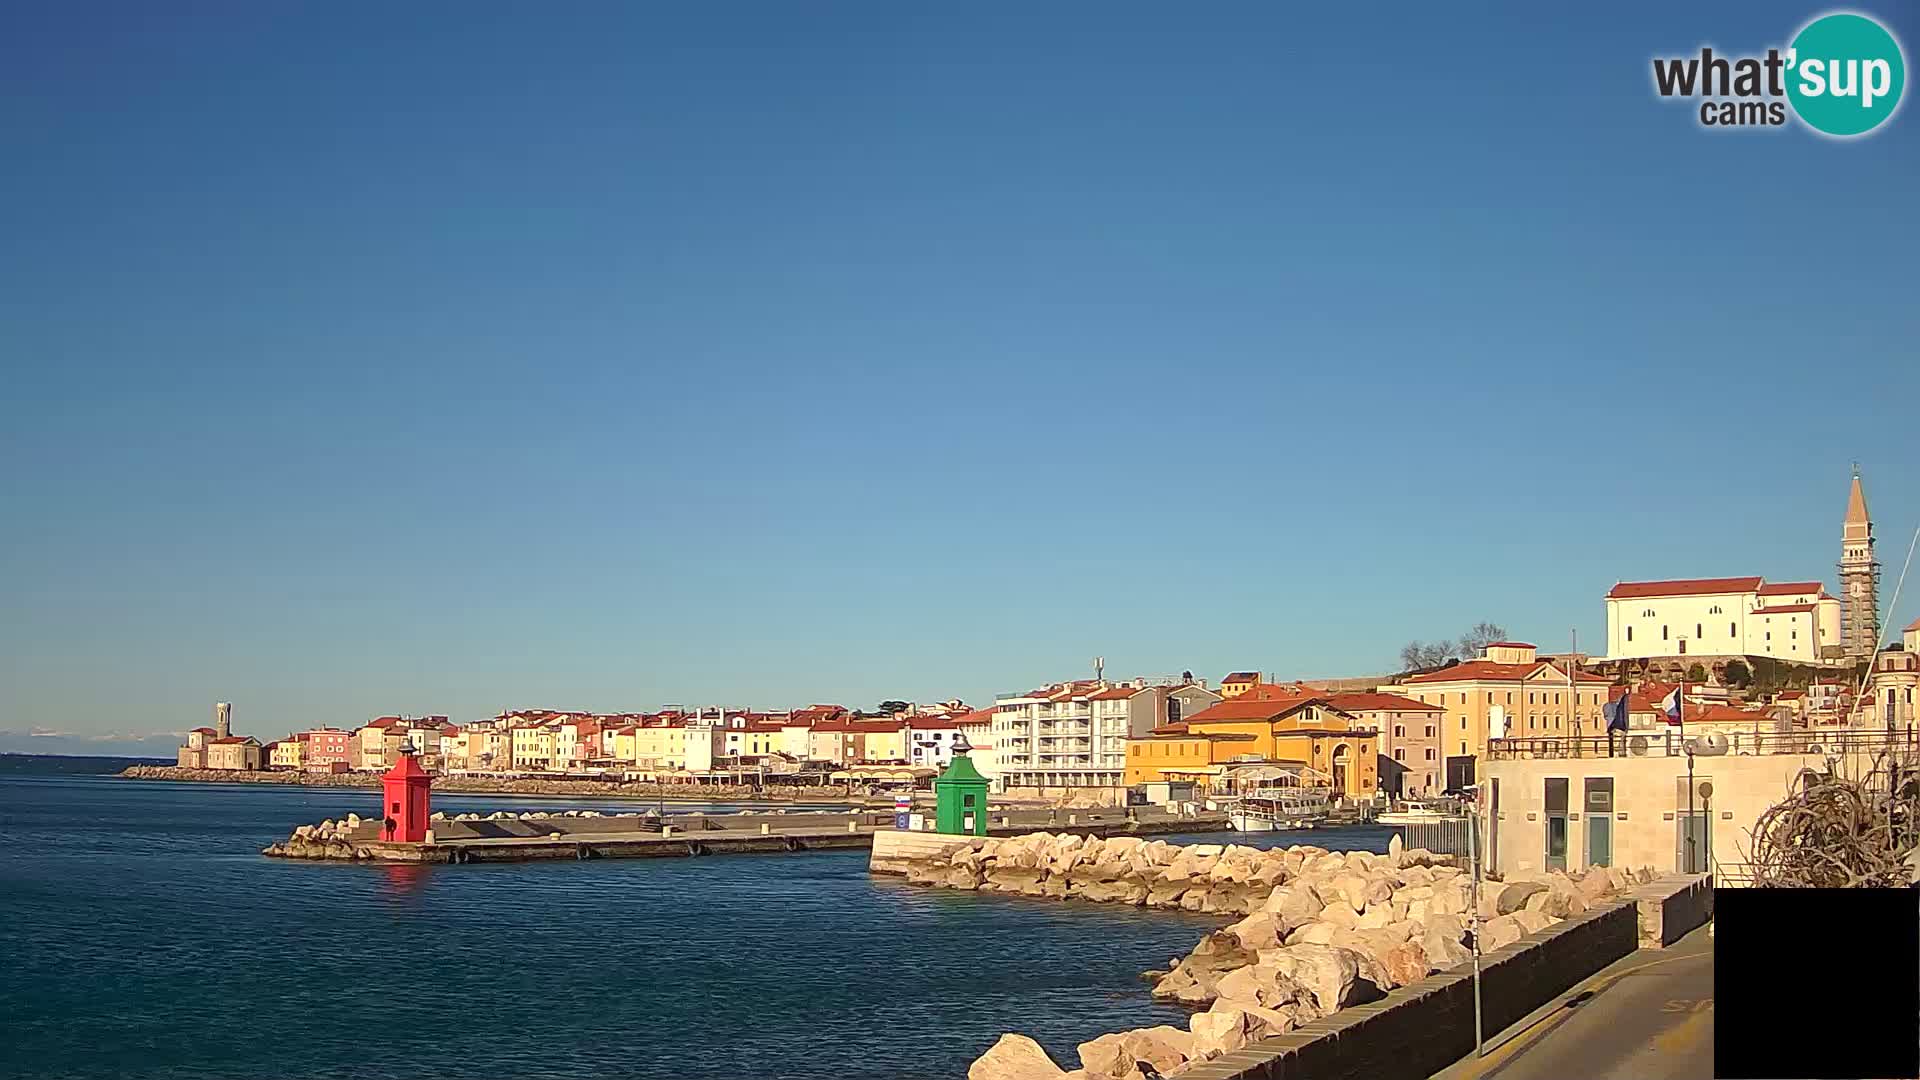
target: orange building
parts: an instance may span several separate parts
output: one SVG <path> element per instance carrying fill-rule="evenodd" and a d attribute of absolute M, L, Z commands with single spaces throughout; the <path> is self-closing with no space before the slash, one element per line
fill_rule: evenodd
<path fill-rule="evenodd" d="M 1253 684 L 1236 696 L 1128 743 L 1125 782 L 1130 785 L 1169 780 L 1192 780 L 1211 790 L 1231 767 L 1265 763 L 1304 765 L 1310 778 L 1331 785 L 1337 795 L 1371 799 L 1378 789 L 1378 732 L 1359 725 L 1351 713 L 1333 706 L 1325 693 L 1305 688 Z"/>

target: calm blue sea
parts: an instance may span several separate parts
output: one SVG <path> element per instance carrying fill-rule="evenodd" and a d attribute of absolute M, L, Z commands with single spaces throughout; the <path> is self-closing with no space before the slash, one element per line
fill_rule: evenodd
<path fill-rule="evenodd" d="M 464 1077 L 892 1080 L 955 1077 L 1004 1030 L 1028 1032 L 1069 1065 L 1077 1043 L 1114 1029 L 1185 1020 L 1183 1011 L 1153 1004 L 1136 973 L 1186 951 L 1218 918 L 921 889 L 866 875 L 864 852 L 445 867 L 383 867 L 271 861 L 257 851 L 298 824 L 372 809 L 372 792 L 150 782 L 11 771 L 0 786 L 0 1076 L 62 1078 Z M 474 797 L 436 799 L 449 812 L 529 805 L 624 809 L 619 803 Z M 1320 846 L 1385 850 L 1385 829 L 1311 833 Z"/>

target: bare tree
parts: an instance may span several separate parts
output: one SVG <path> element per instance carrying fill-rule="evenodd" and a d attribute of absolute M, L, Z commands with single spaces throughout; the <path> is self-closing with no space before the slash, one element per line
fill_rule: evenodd
<path fill-rule="evenodd" d="M 1490 622 L 1482 621 L 1473 626 L 1458 642 L 1459 655 L 1464 659 L 1474 659 L 1481 655 L 1487 646 L 1506 639 L 1507 633 L 1504 627 Z"/>
<path fill-rule="evenodd" d="M 1399 653 L 1403 670 L 1414 671 L 1441 666 L 1456 655 L 1455 643 L 1444 640 L 1429 642 L 1415 640 L 1407 643 Z"/>

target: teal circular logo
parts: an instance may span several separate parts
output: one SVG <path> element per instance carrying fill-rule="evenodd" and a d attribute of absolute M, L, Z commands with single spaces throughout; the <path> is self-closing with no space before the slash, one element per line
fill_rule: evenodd
<path fill-rule="evenodd" d="M 1800 31 L 1789 49 L 1787 95 L 1796 114 L 1813 129 L 1832 136 L 1847 137 L 1868 133 L 1891 117 L 1899 104 L 1904 87 L 1904 56 L 1896 39 L 1875 20 L 1853 13 L 1836 13 L 1817 18 Z"/>

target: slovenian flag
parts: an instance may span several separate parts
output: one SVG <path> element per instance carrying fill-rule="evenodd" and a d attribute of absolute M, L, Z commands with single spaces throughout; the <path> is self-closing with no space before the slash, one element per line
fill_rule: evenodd
<path fill-rule="evenodd" d="M 1683 699 L 1682 694 L 1682 687 L 1677 686 L 1668 696 L 1662 699 L 1661 707 L 1669 724 L 1680 724 L 1682 720 Z"/>

